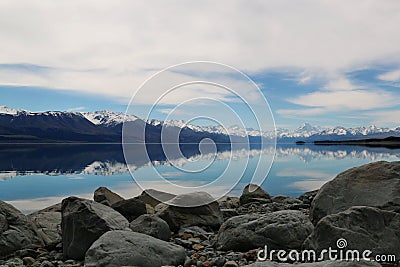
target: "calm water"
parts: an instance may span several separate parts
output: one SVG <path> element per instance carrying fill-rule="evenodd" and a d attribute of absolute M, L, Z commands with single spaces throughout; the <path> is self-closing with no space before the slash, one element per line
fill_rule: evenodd
<path fill-rule="evenodd" d="M 36 145 L 32 146 L 20 145 L 2 145 L 0 149 L 0 199 L 9 202 L 24 212 L 28 213 L 57 203 L 67 196 L 74 195 L 92 199 L 94 190 L 100 186 L 105 186 L 125 197 L 137 196 L 142 190 L 134 181 L 125 163 L 124 156 L 120 145 Z M 352 167 L 379 160 L 397 161 L 400 157 L 400 150 L 396 149 L 358 147 L 352 146 L 320 146 L 278 145 L 273 165 L 262 187 L 272 195 L 281 194 L 293 196 L 298 196 L 304 192 L 316 189 L 339 173 Z M 222 149 L 215 155 L 198 155 L 199 151 L 190 147 L 182 150 L 185 158 L 176 158 L 172 159 L 173 166 L 165 162 L 165 157 L 155 150 L 151 153 L 151 163 L 143 157 L 139 156 L 129 162 L 134 177 L 146 177 L 145 187 L 168 191 L 168 188 L 160 187 L 154 174 L 154 167 L 167 180 L 180 185 L 192 186 L 206 184 L 222 173 L 229 163 L 238 168 L 237 172 L 232 179 L 241 178 L 235 188 L 231 191 L 229 195 L 239 195 L 244 186 L 250 181 L 260 156 L 272 153 L 270 149 L 260 150 L 239 150 L 231 151 Z M 206 171 L 198 173 L 182 172 L 176 166 L 186 167 L 188 157 L 192 166 L 205 166 L 212 162 Z M 208 193 L 215 194 L 222 190 L 229 188 L 230 184 L 221 183 L 213 188 L 214 192 Z M 244 165 L 248 166 L 242 176 L 240 166 Z M 247 154 L 252 155 L 247 163 Z M 229 160 L 230 155 L 233 159 Z"/>

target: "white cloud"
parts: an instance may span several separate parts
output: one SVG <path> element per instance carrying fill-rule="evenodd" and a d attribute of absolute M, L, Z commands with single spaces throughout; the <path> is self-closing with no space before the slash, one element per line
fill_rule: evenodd
<path fill-rule="evenodd" d="M 393 110 L 389 111 L 378 111 L 365 114 L 373 118 L 374 118 L 373 124 L 380 125 L 386 125 L 391 126 L 395 124 L 400 125 L 400 110 Z"/>
<path fill-rule="evenodd" d="M 308 107 L 317 107 L 324 108 L 326 112 L 333 111 L 341 111 L 368 110 L 378 108 L 390 107 L 398 104 L 399 102 L 398 98 L 392 93 L 382 90 L 366 91 L 368 90 L 352 90 L 350 91 L 344 90 L 342 91 L 317 91 L 294 98 L 288 99 L 289 102 Z"/>
<path fill-rule="evenodd" d="M 281 115 L 288 116 L 292 116 L 296 117 L 297 116 L 301 116 L 316 115 L 325 113 L 328 111 L 324 108 L 307 108 L 303 109 L 280 109 L 276 111 L 276 113 Z"/>
<path fill-rule="evenodd" d="M 250 2 L 246 1 L 168 1 L 73 1 L 32 0 L 24 2 L 6 0 L 0 2 L 0 48 L 2 52 L 1 63 L 26 63 L 60 68 L 53 72 L 41 74 L 0 70 L 0 84 L 42 86 L 111 96 L 126 102 L 140 84 L 155 71 L 176 63 L 194 60 L 209 60 L 230 64 L 249 73 L 254 73 L 270 68 L 306 68 L 312 71 L 341 72 L 378 61 L 398 61 L 400 57 L 400 36 L 398 32 L 400 5 L 399 1 L 360 0 L 335 2 L 331 1 L 300 1 L 278 0 Z M 82 71 L 93 69 L 97 71 Z"/>
<path fill-rule="evenodd" d="M 356 85 L 351 81 L 347 78 L 343 77 L 340 77 L 329 81 L 322 89 L 334 91 L 341 90 L 352 90 L 359 89 L 363 88 L 359 85 Z"/>
<path fill-rule="evenodd" d="M 75 112 L 85 110 L 85 107 L 73 107 L 75 108 L 70 108 L 66 110 L 69 112 Z"/>
<path fill-rule="evenodd" d="M 400 81 L 400 70 L 395 70 L 393 71 L 387 72 L 378 76 L 378 79 L 385 81 L 392 82 Z"/>
<path fill-rule="evenodd" d="M 300 83 L 298 84 L 305 84 L 309 82 L 310 80 L 311 82 L 312 77 L 310 76 L 303 76 L 305 77 L 301 77 L 298 82 Z"/>

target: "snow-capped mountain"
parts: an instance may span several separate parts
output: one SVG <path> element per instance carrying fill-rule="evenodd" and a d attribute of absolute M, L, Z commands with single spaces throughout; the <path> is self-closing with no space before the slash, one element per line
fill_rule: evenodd
<path fill-rule="evenodd" d="M 0 106 L 0 114 L 16 115 L 18 112 L 18 110 L 11 108 L 9 108 L 5 106 Z"/>
<path fill-rule="evenodd" d="M 114 112 L 106 110 L 102 110 L 104 111 L 86 112 L 81 113 L 85 118 L 91 122 L 96 125 L 113 126 L 123 123 L 125 121 L 134 121 L 138 119 L 136 116 L 132 115 L 125 115 L 125 113 L 119 112 Z"/>
<path fill-rule="evenodd" d="M 19 110 L 11 108 L 4 106 L 0 106 L 0 115 L 5 115 L 22 116 L 20 115 L 27 116 L 56 116 L 54 117 L 61 116 L 69 116 L 67 117 L 76 116 L 83 116 L 82 114 L 77 112 L 57 111 L 34 112 L 25 110 Z"/>
<path fill-rule="evenodd" d="M 97 141 L 107 141 L 120 140 L 122 125 L 123 121 L 137 122 L 148 125 L 147 130 L 151 131 L 152 140 L 156 142 L 161 128 L 178 128 L 185 129 L 184 134 L 187 141 L 201 138 L 211 134 L 215 138 L 230 136 L 237 138 L 232 140 L 243 141 L 242 139 L 248 136 L 253 137 L 257 137 L 258 142 L 260 137 L 269 142 L 276 137 L 278 142 L 282 143 L 287 142 L 291 143 L 299 141 L 314 142 L 312 141 L 330 140 L 334 141 L 341 140 L 353 140 L 367 138 L 385 138 L 391 136 L 400 136 L 400 127 L 392 128 L 381 128 L 374 125 L 366 127 L 347 128 L 342 126 L 332 127 L 326 127 L 314 126 L 308 123 L 303 124 L 295 130 L 280 128 L 266 132 L 262 132 L 258 130 L 249 128 L 245 129 L 236 125 L 227 127 L 211 125 L 209 126 L 201 126 L 188 123 L 183 120 L 170 120 L 166 121 L 154 120 L 150 120 L 144 121 L 133 115 L 126 115 L 121 112 L 114 112 L 105 110 L 92 112 L 67 112 L 57 111 L 35 112 L 14 109 L 3 106 L 0 106 L 0 134 L 11 136 L 21 134 L 25 136 L 32 135 L 39 138 L 46 138 L 53 139 L 59 136 L 73 140 L 86 140 L 95 136 Z M 53 129 L 47 133 L 42 132 L 46 129 Z M 106 138 L 101 138 L 104 136 L 109 136 Z"/>
<path fill-rule="evenodd" d="M 374 125 L 367 127 L 347 128 L 340 126 L 328 128 L 329 127 L 314 126 L 308 123 L 303 124 L 295 130 L 286 129 L 282 128 L 278 128 L 274 131 L 264 132 L 249 128 L 245 129 L 235 125 L 225 128 L 221 126 L 200 126 L 189 124 L 182 120 L 161 121 L 156 120 L 152 120 L 147 122 L 155 126 L 160 125 L 167 127 L 171 127 L 188 128 L 198 132 L 208 132 L 217 134 L 221 134 L 244 137 L 249 136 L 260 136 L 267 139 L 271 139 L 276 136 L 278 142 L 281 141 L 289 141 L 308 140 L 310 141 L 332 139 L 333 140 L 350 138 L 348 139 L 356 139 L 381 136 L 383 138 L 390 136 L 400 136 L 400 127 L 391 129 L 389 128 L 380 128 Z"/>

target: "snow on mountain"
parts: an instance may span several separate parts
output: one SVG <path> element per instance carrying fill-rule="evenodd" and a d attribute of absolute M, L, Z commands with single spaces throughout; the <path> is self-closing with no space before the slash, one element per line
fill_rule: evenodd
<path fill-rule="evenodd" d="M 347 138 L 353 139 L 357 137 L 361 138 L 366 137 L 387 137 L 391 135 L 400 136 L 400 127 L 391 129 L 389 128 L 381 128 L 374 125 L 366 127 L 347 128 L 340 126 L 327 128 L 329 127 L 314 126 L 309 123 L 305 123 L 296 129 L 292 130 L 283 128 L 279 128 L 266 132 L 261 132 L 257 130 L 249 128 L 247 129 L 236 126 L 225 127 L 219 126 L 200 126 L 189 124 L 182 120 L 161 121 L 157 120 L 149 120 L 148 123 L 156 126 L 161 125 L 164 127 L 177 127 L 182 128 L 186 127 L 195 131 L 202 132 L 208 132 L 218 134 L 227 134 L 233 136 L 239 136 L 243 137 L 250 136 L 261 136 L 270 140 L 276 136 L 278 141 L 283 140 L 291 141 L 289 140 L 308 139 L 313 140 L 317 139 L 330 138 L 334 139 Z"/>
<path fill-rule="evenodd" d="M 18 110 L 11 108 L 9 108 L 5 106 L 0 106 L 0 114 L 16 115 L 18 112 Z"/>
<path fill-rule="evenodd" d="M 293 131 L 285 129 L 281 129 L 279 133 L 277 133 L 277 138 L 306 138 L 319 133 L 324 130 L 324 128 L 319 126 L 312 126 L 312 125 L 308 123 L 303 123 L 300 127 Z"/>
<path fill-rule="evenodd" d="M 350 137 L 362 137 L 379 135 L 383 135 L 386 137 L 390 135 L 400 135 L 400 127 L 394 128 L 395 129 L 385 128 L 381 128 L 374 125 L 367 127 L 346 128 L 341 126 L 339 126 L 323 130 L 313 135 L 314 138 L 323 136 L 332 137 L 343 137 L 341 138 Z"/>
<path fill-rule="evenodd" d="M 327 127 L 314 126 L 308 123 L 303 124 L 295 130 L 280 128 L 266 132 L 260 132 L 259 130 L 248 128 L 246 129 L 236 125 L 227 127 L 224 127 L 220 125 L 200 126 L 188 123 L 183 120 L 174 120 L 162 121 L 153 119 L 146 122 L 155 126 L 187 128 L 197 132 L 205 132 L 235 136 L 245 137 L 250 136 L 261 136 L 267 139 L 271 139 L 276 136 L 277 140 L 292 141 L 302 139 L 311 141 L 318 140 L 328 140 L 353 139 L 369 137 L 374 138 L 384 138 L 390 136 L 400 136 L 400 127 L 392 128 L 381 128 L 374 125 L 366 127 L 347 128 L 340 126 L 327 128 Z M 0 106 L 0 114 L 4 114 L 16 116 L 24 115 L 29 116 L 45 115 L 46 116 L 83 116 L 92 123 L 96 125 L 113 126 L 123 123 L 125 121 L 134 121 L 140 118 L 133 115 L 126 115 L 121 112 L 114 112 L 105 110 L 92 112 L 81 112 L 83 113 L 73 112 L 50 111 L 42 112 L 33 112 Z"/>
<path fill-rule="evenodd" d="M 123 123 L 125 121 L 134 121 L 139 118 L 133 115 L 125 115 L 125 113 L 119 112 L 118 113 L 106 110 L 102 110 L 104 111 L 86 112 L 81 113 L 85 118 L 94 124 L 97 125 L 113 126 L 119 124 Z"/>
<path fill-rule="evenodd" d="M 35 112 L 24 110 L 19 110 L 11 108 L 4 106 L 0 106 L 0 114 L 4 114 L 16 116 L 56 116 L 54 117 L 61 116 L 70 116 L 74 115 L 83 116 L 79 113 L 75 112 L 52 111 L 36 112 Z"/>

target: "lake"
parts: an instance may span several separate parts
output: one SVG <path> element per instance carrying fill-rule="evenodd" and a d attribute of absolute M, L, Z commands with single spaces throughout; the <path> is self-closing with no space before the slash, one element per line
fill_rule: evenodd
<path fill-rule="evenodd" d="M 91 199 L 96 188 L 104 186 L 127 198 L 140 194 L 143 188 L 152 188 L 169 191 L 168 186 L 160 185 L 158 178 L 154 174 L 154 170 L 160 173 L 167 181 L 180 186 L 200 186 L 211 182 L 225 170 L 230 163 L 233 167 L 229 177 L 238 182 L 229 195 L 238 196 L 246 184 L 250 182 L 258 162 L 266 155 L 268 159 L 275 156 L 270 171 L 261 187 L 274 196 L 278 194 L 297 196 L 305 192 L 320 188 L 324 183 L 332 179 L 339 173 L 353 167 L 379 160 L 395 161 L 400 159 L 400 149 L 377 148 L 358 146 L 326 146 L 281 144 L 276 147 L 275 155 L 272 148 L 261 149 L 238 149 L 232 150 L 220 148 L 216 154 L 200 153 L 197 147 L 185 147 L 181 156 L 166 162 L 165 156 L 155 147 L 150 154 L 150 159 L 141 156 L 130 158 L 128 167 L 125 161 L 121 145 L 109 144 L 71 145 L 0 145 L 0 199 L 6 201 L 27 214 L 59 202 L 65 197 L 73 195 Z M 230 188 L 231 184 L 228 179 L 216 184 L 208 193 L 215 195 Z M 201 168 L 206 167 L 203 172 L 191 172 L 188 168 Z M 133 177 L 140 177 L 142 189 L 135 183 Z M 243 171 L 238 166 L 247 166 Z M 264 169 L 270 164 L 265 163 Z"/>

